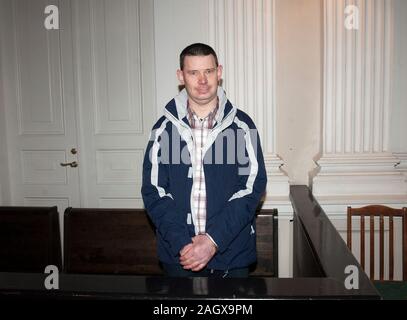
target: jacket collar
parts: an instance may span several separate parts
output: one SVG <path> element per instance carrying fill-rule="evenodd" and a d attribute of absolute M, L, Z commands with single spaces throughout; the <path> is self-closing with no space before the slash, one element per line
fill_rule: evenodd
<path fill-rule="evenodd" d="M 176 97 L 169 102 L 165 108 L 165 113 L 169 113 L 179 121 L 182 121 L 188 125 L 189 125 L 187 117 L 188 113 L 187 108 L 188 95 L 185 87 Z M 215 119 L 217 124 L 221 124 L 225 118 L 234 107 L 232 105 L 227 99 L 224 89 L 218 85 L 217 93 L 219 101 L 219 109 Z"/>

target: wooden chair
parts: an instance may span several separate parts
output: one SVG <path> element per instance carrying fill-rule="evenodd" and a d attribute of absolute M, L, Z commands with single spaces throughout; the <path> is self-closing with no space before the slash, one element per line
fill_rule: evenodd
<path fill-rule="evenodd" d="M 350 250 L 352 250 L 352 217 L 360 217 L 360 241 L 361 263 L 362 268 L 365 269 L 365 218 L 369 216 L 370 230 L 370 279 L 374 281 L 375 261 L 375 248 L 374 229 L 374 218 L 379 217 L 380 224 L 379 231 L 379 257 L 380 261 L 379 268 L 380 281 L 384 281 L 384 222 L 385 218 L 389 218 L 389 280 L 393 282 L 394 276 L 394 217 L 402 217 L 402 241 L 403 281 L 407 281 L 407 208 L 397 209 L 379 205 L 371 205 L 360 208 L 347 207 L 347 244 Z"/>
<path fill-rule="evenodd" d="M 7 272 L 39 272 L 43 273 L 47 265 L 56 265 L 61 271 L 61 251 L 59 219 L 57 207 L 0 207 L 0 271 Z"/>

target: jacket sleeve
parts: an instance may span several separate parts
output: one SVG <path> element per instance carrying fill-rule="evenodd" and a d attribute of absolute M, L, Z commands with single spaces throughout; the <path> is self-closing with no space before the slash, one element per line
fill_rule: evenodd
<path fill-rule="evenodd" d="M 259 202 L 266 189 L 267 179 L 263 155 L 258 134 L 254 124 L 251 120 L 247 123 L 237 119 L 236 122 L 240 128 L 244 130 L 244 138 L 245 152 L 249 159 L 249 168 L 246 164 L 246 173 L 240 164 L 238 165 L 239 169 L 239 181 L 236 191 L 228 201 L 220 213 L 212 218 L 208 223 L 206 231 L 212 238 L 217 245 L 220 253 L 224 252 L 230 244 L 238 235 L 254 218 L 256 209 Z"/>
<path fill-rule="evenodd" d="M 182 248 L 191 241 L 186 224 L 181 213 L 177 208 L 176 204 L 170 192 L 170 184 L 168 172 L 168 164 L 162 163 L 161 159 L 166 158 L 163 153 L 168 152 L 168 146 L 162 146 L 162 141 L 168 141 L 160 137 L 163 133 L 166 134 L 165 127 L 166 123 L 165 119 L 158 128 L 153 129 L 150 140 L 147 146 L 143 164 L 143 179 L 141 191 L 145 207 L 157 230 L 165 241 L 169 243 L 173 255 L 177 256 Z"/>

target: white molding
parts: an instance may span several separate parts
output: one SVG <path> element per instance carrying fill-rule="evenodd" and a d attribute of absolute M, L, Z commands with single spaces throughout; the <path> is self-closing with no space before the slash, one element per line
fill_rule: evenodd
<path fill-rule="evenodd" d="M 99 198 L 98 199 L 98 206 L 101 208 L 144 208 L 143 198 L 139 197 L 118 197 L 114 198 L 114 197 L 110 198 L 106 197 L 101 197 Z"/>
<path fill-rule="evenodd" d="M 37 150 L 21 149 L 19 157 L 20 157 L 22 174 L 22 183 L 25 185 L 68 185 L 68 175 L 67 168 L 61 168 L 59 163 L 67 162 L 68 157 L 65 150 Z"/>
<path fill-rule="evenodd" d="M 289 195 L 290 189 L 288 176 L 280 169 L 283 165 L 283 160 L 276 155 L 270 154 L 265 154 L 264 157 L 265 164 L 268 181 L 267 186 L 267 192 L 265 201 L 265 205 L 270 206 L 276 201 L 280 200 L 284 201 L 289 202 Z"/>
<path fill-rule="evenodd" d="M 402 152 L 404 153 L 398 152 L 400 153 L 393 153 L 397 158 L 399 161 L 396 168 L 400 170 L 401 171 L 407 172 L 407 152 Z"/>
<path fill-rule="evenodd" d="M 94 0 L 89 0 L 89 11 L 92 74 L 93 84 L 92 89 L 94 105 L 94 112 L 95 134 L 143 134 L 143 112 L 142 107 L 143 95 L 141 82 L 140 47 L 140 2 L 126 0 L 119 5 L 115 3 L 106 8 L 106 2 Z M 114 36 L 117 32 L 123 32 L 122 29 L 131 31 L 125 33 L 125 40 L 117 41 Z M 113 23 L 115 18 L 122 13 L 126 13 L 124 19 L 119 23 Z M 111 114 L 113 110 L 120 111 L 120 119 L 114 119 Z M 127 82 L 127 86 L 116 87 L 116 83 Z M 123 75 L 116 72 L 121 68 Z M 130 32 L 134 30 L 139 32 Z"/>
<path fill-rule="evenodd" d="M 294 211 L 289 196 L 289 191 L 290 193 L 288 178 L 280 169 L 284 162 L 276 155 L 266 153 L 264 157 L 268 181 L 266 194 L 262 208 L 263 209 L 278 209 L 278 239 L 279 255 L 278 259 L 279 263 L 279 277 L 284 278 L 292 277 L 293 273 L 293 231 L 292 220 Z"/>
<path fill-rule="evenodd" d="M 12 8 L 13 24 L 11 27 L 13 31 L 14 42 L 13 47 L 16 57 L 14 61 L 14 67 L 16 71 L 15 80 L 19 135 L 39 135 L 43 134 L 62 135 L 66 134 L 64 111 L 66 99 L 62 86 L 63 82 L 62 77 L 63 68 L 62 64 L 61 37 L 59 32 L 52 33 L 46 32 L 44 37 L 42 26 L 34 25 L 27 17 L 27 13 L 34 9 L 22 1 L 12 1 Z M 36 81 L 42 85 L 41 90 L 44 95 L 35 96 L 40 90 L 39 85 L 33 86 L 32 79 L 28 78 L 34 74 Z M 37 38 L 36 45 L 42 48 L 41 52 L 37 51 L 34 45 L 29 39 L 35 37 Z M 37 118 L 41 111 L 41 120 L 32 120 L 34 114 Z M 44 69 L 37 69 L 42 63 L 46 65 Z M 57 2 L 58 7 L 62 7 L 59 0 Z M 37 101 L 40 96 L 45 100 Z M 31 112 L 34 107 L 36 109 L 36 113 Z M 29 34 L 27 34 L 27 28 L 30 28 Z M 41 5 L 35 4 L 36 8 Z M 31 91 L 34 87 L 35 91 Z"/>
<path fill-rule="evenodd" d="M 396 170 L 403 173 L 407 183 L 407 153 L 393 153 L 397 158 L 399 161 L 396 166 Z"/>
<path fill-rule="evenodd" d="M 288 278 L 292 277 L 293 273 L 293 225 L 292 220 L 285 217 L 281 217 L 279 211 L 278 226 L 278 278 Z"/>
<path fill-rule="evenodd" d="M 144 154 L 144 149 L 140 148 L 133 149 L 96 149 L 96 179 L 98 185 L 104 184 L 125 185 L 137 185 L 136 190 L 141 189 L 142 179 L 138 171 L 142 167 Z"/>
<path fill-rule="evenodd" d="M 326 196 L 332 197 L 345 196 L 347 197 L 358 196 L 362 198 L 373 196 L 381 197 L 386 196 L 400 197 L 407 196 L 407 185 L 406 180 L 402 173 L 397 171 L 394 167 L 397 162 L 396 159 L 384 159 L 381 162 L 374 158 L 370 159 L 362 159 L 358 158 L 350 159 L 346 159 L 346 162 L 332 158 L 323 158 L 318 162 L 321 167 L 320 171 L 313 181 L 313 193 L 315 197 Z"/>

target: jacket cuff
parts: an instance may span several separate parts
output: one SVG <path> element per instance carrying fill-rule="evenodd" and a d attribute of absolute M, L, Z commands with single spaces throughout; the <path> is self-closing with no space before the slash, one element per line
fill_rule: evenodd
<path fill-rule="evenodd" d="M 178 256 L 183 247 L 192 242 L 192 240 L 186 237 L 184 238 L 179 238 L 175 241 L 173 243 L 171 246 L 171 250 L 174 257 Z"/>
<path fill-rule="evenodd" d="M 218 245 L 217 244 L 211 236 L 207 233 L 204 234 L 209 238 L 216 248 L 217 249 L 218 249 Z"/>

